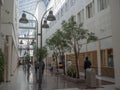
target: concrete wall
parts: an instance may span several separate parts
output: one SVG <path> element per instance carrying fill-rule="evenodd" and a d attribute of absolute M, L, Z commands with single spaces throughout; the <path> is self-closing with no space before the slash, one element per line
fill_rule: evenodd
<path fill-rule="evenodd" d="M 61 24 L 63 20 L 67 20 L 66 21 L 73 15 L 76 17 L 76 21 L 78 21 L 77 13 L 78 14 L 83 8 L 84 10 L 84 23 L 83 21 L 84 25 L 83 28 L 87 29 L 91 32 L 94 32 L 98 37 L 100 39 L 100 43 L 101 45 L 100 49 L 111 48 L 112 48 L 112 39 L 109 37 L 112 37 L 111 21 L 110 10 L 110 6 L 108 5 L 107 9 L 105 9 L 99 12 L 98 9 L 98 7 L 97 0 L 94 0 L 95 7 L 94 13 L 93 17 L 92 17 L 88 19 L 86 17 L 86 7 L 89 3 L 93 1 L 93 0 L 75 0 L 75 2 L 73 6 L 71 6 L 70 1 L 68 3 L 68 0 L 64 0 L 66 1 L 64 3 L 60 2 L 58 6 L 57 6 L 53 9 L 55 13 L 56 17 L 57 20 L 53 22 L 50 22 L 50 28 L 47 30 L 43 31 L 44 35 L 44 39 L 45 41 L 47 37 L 48 39 L 55 31 L 56 33 L 56 30 L 61 28 Z M 97 46 L 94 42 L 93 44 L 87 45 L 89 46 L 88 48 L 89 52 L 91 50 L 95 50 L 95 47 L 97 50 Z M 58 21 L 58 17 L 57 19 L 58 15 L 57 16 L 58 12 L 60 15 L 61 11 L 61 7 L 63 10 L 63 16 L 60 16 Z M 69 4 L 68 5 L 68 9 L 69 10 L 65 11 L 65 3 Z M 86 46 L 85 44 L 82 48 L 82 52 L 84 52 L 86 47 Z M 51 6 L 51 2 L 50 4 L 49 8 Z M 45 45 L 45 42 L 44 43 Z"/>
<path fill-rule="evenodd" d="M 58 9 L 58 7 L 57 7 L 53 9 L 56 13 L 55 12 L 55 14 L 57 18 L 57 14 L 60 13 L 62 7 L 63 9 L 63 16 L 60 16 L 60 19 L 50 23 L 52 23 L 52 24 L 49 30 L 43 32 L 47 35 L 46 36 L 45 38 L 47 38 L 54 33 L 57 29 L 61 28 L 61 24 L 63 20 L 67 20 L 66 21 L 73 15 L 77 16 L 76 17 L 76 21 L 78 21 L 77 15 L 83 8 L 84 10 L 84 28 L 89 30 L 90 31 L 94 32 L 98 37 L 99 39 L 104 38 L 110 36 L 112 36 L 111 23 L 110 13 L 110 9 L 109 5 L 108 8 L 102 11 L 98 12 L 97 0 L 95 0 L 94 1 L 95 5 L 95 9 L 94 16 L 92 18 L 88 19 L 86 17 L 86 6 L 92 1 L 94 0 L 91 0 L 74 0 L 76 1 L 74 5 L 72 6 L 70 6 L 70 0 L 68 3 L 67 1 L 65 2 L 69 4 L 68 11 L 65 12 L 64 9 L 64 4 L 66 3 L 62 4 L 64 3 L 59 3 L 61 4 L 61 8 Z M 106 42 L 105 40 L 103 41 L 101 40 L 102 47 L 100 48 L 102 49 L 107 48 L 111 48 L 112 46 L 112 40 L 110 39 L 108 40 L 107 41 L 109 43 L 103 43 Z M 95 48 L 93 47 L 97 47 L 95 45 L 91 45 L 93 46 L 89 48 L 93 50 Z M 58 11 L 56 12 L 56 8 Z M 85 48 L 84 46 L 83 48 Z M 60 5 L 59 6 L 60 8 Z"/>
<path fill-rule="evenodd" d="M 0 0 L 0 47 L 4 53 L 4 36 L 1 30 L 1 15 L 2 11 L 1 13 L 2 10 L 3 0 Z"/>
<path fill-rule="evenodd" d="M 15 70 L 17 66 L 18 52 L 18 47 L 17 49 L 18 45 L 18 37 L 17 32 L 18 28 L 17 21 L 17 10 L 16 12 L 17 8 L 17 0 L 11 0 L 7 1 L 9 0 L 4 0 L 4 3 L 2 8 L 1 23 L 1 31 L 4 35 L 4 41 L 3 45 L 5 45 L 5 43 L 8 48 L 9 49 L 4 51 L 4 56 L 7 52 L 8 53 L 7 58 L 5 58 L 6 60 L 4 61 L 7 61 L 7 65 L 5 65 L 6 67 L 5 66 L 5 71 L 7 74 L 6 73 L 7 77 L 6 75 L 5 78 L 6 76 L 5 81 L 10 81 L 11 79 L 11 75 L 15 74 L 13 73 Z M 5 38 L 8 37 L 7 40 L 8 38 L 8 43 Z"/>
<path fill-rule="evenodd" d="M 120 0 L 110 0 L 111 8 L 112 22 L 112 30 L 113 40 L 113 44 L 114 58 L 115 73 L 115 78 L 116 90 L 120 90 L 120 44 L 119 40 L 120 36 Z"/>

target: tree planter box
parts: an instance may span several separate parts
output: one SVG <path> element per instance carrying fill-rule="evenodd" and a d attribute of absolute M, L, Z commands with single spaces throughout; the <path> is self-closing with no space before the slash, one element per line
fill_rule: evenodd
<path fill-rule="evenodd" d="M 75 78 L 65 75 L 61 75 L 62 77 L 63 78 L 69 81 L 77 83 L 85 83 L 85 80 L 83 79 L 78 78 L 80 79 L 76 78 Z"/>

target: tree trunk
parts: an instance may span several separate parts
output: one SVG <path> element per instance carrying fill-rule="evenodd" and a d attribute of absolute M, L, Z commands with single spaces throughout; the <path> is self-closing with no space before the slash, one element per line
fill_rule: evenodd
<path fill-rule="evenodd" d="M 76 69 L 77 78 L 79 78 L 79 73 L 78 60 L 78 56 L 76 48 L 76 44 L 74 44 L 74 49 L 75 57 Z"/>
<path fill-rule="evenodd" d="M 65 74 L 65 57 L 63 52 L 62 55 L 62 60 L 63 70 L 64 76 Z"/>
<path fill-rule="evenodd" d="M 58 73 L 58 65 L 57 56 L 55 56 L 56 60 L 56 67 Z"/>
<path fill-rule="evenodd" d="M 78 55 L 76 53 L 75 57 L 76 65 L 77 77 L 78 79 L 79 77 L 79 72 L 78 61 Z"/>

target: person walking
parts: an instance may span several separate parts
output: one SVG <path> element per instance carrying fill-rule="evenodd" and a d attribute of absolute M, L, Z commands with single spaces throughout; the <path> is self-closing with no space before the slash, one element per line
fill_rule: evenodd
<path fill-rule="evenodd" d="M 36 60 L 35 63 L 35 74 L 37 75 L 38 64 Z"/>
<path fill-rule="evenodd" d="M 42 63 L 42 76 L 44 71 L 45 65 L 44 61 L 43 60 Z"/>
<path fill-rule="evenodd" d="M 87 58 L 89 57 L 86 57 L 84 63 L 85 76 L 85 80 L 86 78 L 86 70 L 89 68 L 91 68 L 91 63 L 89 59 Z"/>

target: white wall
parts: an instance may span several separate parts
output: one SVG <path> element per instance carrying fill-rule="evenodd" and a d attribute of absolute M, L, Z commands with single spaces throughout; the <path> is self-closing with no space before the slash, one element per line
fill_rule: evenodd
<path fill-rule="evenodd" d="M 8 38 L 8 45 L 7 43 L 8 47 L 8 61 L 7 59 L 8 63 L 7 61 L 8 65 L 7 70 L 4 71 L 7 71 L 8 74 L 7 75 L 8 79 L 6 80 L 9 81 L 11 80 L 11 74 L 13 74 L 13 69 L 14 71 L 17 66 L 17 63 L 15 63 L 19 61 L 17 61 L 18 57 L 18 47 L 17 49 L 18 45 L 18 37 L 17 32 L 18 28 L 17 21 L 17 10 L 16 12 L 17 8 L 17 0 L 4 0 L 4 3 L 2 9 L 2 14 L 1 18 L 2 18 L 1 22 L 2 22 L 1 26 L 1 30 L 4 35 L 5 38 L 7 34 Z M 4 41 L 3 46 L 5 42 L 6 41 Z M 15 48 L 12 48 L 13 47 Z M 17 53 L 14 53 L 15 52 Z M 16 56 L 13 56 L 14 55 Z"/>
<path fill-rule="evenodd" d="M 119 43 L 120 35 L 120 0 L 110 0 L 111 5 L 111 9 L 112 21 L 112 28 L 113 42 L 113 48 L 114 54 L 113 52 L 114 56 L 114 60 L 115 72 L 115 78 L 116 90 L 120 90 L 120 41 Z"/>
<path fill-rule="evenodd" d="M 95 12 L 94 16 L 89 19 L 86 18 L 86 6 L 92 1 L 94 0 L 92 0 L 74 0 L 76 1 L 74 5 L 72 6 L 70 6 L 70 2 L 66 2 L 69 3 L 68 11 L 64 11 L 63 14 L 64 15 L 60 17 L 60 19 L 50 23 L 54 23 L 53 24 L 52 28 L 51 26 L 49 30 L 45 32 L 46 36 L 45 38 L 47 38 L 51 35 L 58 29 L 61 27 L 61 24 L 63 20 L 67 20 L 66 21 L 73 15 L 75 15 L 77 17 L 78 12 L 80 12 L 83 8 L 84 10 L 84 28 L 89 30 L 89 31 L 93 32 L 97 35 L 99 39 L 104 38 L 106 39 L 105 40 L 104 40 L 104 39 L 100 40 L 102 45 L 101 49 L 107 48 L 111 48 L 112 46 L 112 39 L 108 39 L 110 38 L 107 36 L 112 36 L 111 21 L 110 11 L 110 7 L 108 5 L 108 8 L 103 10 L 99 12 L 98 11 L 97 0 L 95 0 L 94 1 L 95 5 Z M 90 48 L 89 46 L 88 49 L 94 50 L 94 47 L 98 48 L 97 47 L 93 42 L 93 46 L 92 44 Z M 55 9 L 54 10 L 56 13 L 56 9 L 58 10 L 58 8 L 53 8 Z M 105 41 L 106 42 L 107 39 L 107 42 L 109 43 L 105 43 L 103 42 Z M 60 12 L 60 10 L 58 11 L 59 12 Z M 84 46 L 83 48 L 85 48 Z M 61 4 L 62 6 L 62 3 Z"/>
<path fill-rule="evenodd" d="M 86 16 L 86 6 L 93 1 L 93 0 L 74 0 L 75 2 L 71 7 L 71 5 L 70 1 L 73 1 L 71 0 L 65 0 L 65 2 L 63 3 L 59 3 L 58 7 L 56 7 L 53 9 L 57 18 L 58 18 L 58 14 L 58 13 L 61 14 L 61 8 L 63 8 L 63 16 L 61 16 L 59 15 L 61 17 L 54 22 L 50 22 L 52 23 L 50 28 L 49 30 L 45 32 L 46 37 L 44 37 L 44 40 L 50 37 L 56 30 L 61 28 L 61 24 L 63 20 L 67 21 L 70 17 L 74 15 L 76 17 L 76 21 L 78 21 L 77 15 L 83 8 L 84 10 L 84 22 L 83 27 L 84 29 L 88 29 L 90 32 L 94 32 L 98 38 L 99 40 L 99 41 L 95 43 L 91 43 L 86 46 L 87 45 L 83 45 L 82 50 L 81 48 L 81 52 L 83 52 L 97 50 L 98 69 L 98 74 L 101 75 L 101 64 L 100 51 L 101 49 L 112 48 L 112 31 L 111 24 L 112 26 L 111 21 L 112 23 L 111 17 L 110 10 L 111 12 L 110 7 L 110 5 L 105 9 L 101 11 L 98 11 L 98 5 L 97 1 L 99 0 L 94 0 L 94 1 L 95 6 L 94 7 L 94 13 L 93 17 L 92 17 L 88 19 Z M 68 5 L 68 9 L 69 10 L 65 11 L 65 3 L 70 4 Z M 44 43 L 45 45 L 45 42 Z"/>

